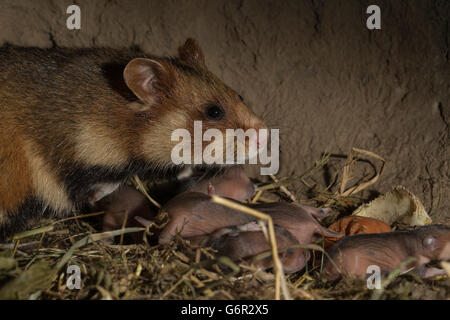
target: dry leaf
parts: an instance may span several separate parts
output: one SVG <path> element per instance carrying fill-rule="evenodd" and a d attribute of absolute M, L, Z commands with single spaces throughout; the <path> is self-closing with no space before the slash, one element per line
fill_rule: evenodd
<path fill-rule="evenodd" d="M 367 204 L 361 206 L 353 212 L 353 215 L 372 218 L 381 220 L 390 225 L 391 225 L 395 222 L 400 222 L 412 226 L 421 226 L 430 224 L 432 221 L 425 210 L 423 205 L 418 198 L 402 186 L 395 186 L 393 190 L 379 197 Z"/>

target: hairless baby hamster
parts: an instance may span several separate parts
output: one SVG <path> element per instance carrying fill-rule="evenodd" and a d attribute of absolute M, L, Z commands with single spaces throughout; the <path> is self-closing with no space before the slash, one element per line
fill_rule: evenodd
<path fill-rule="evenodd" d="M 273 267 L 273 262 L 270 245 L 260 228 L 255 222 L 244 225 L 220 229 L 213 233 L 208 235 L 188 238 L 194 246 L 210 247 L 218 251 L 218 255 L 226 256 L 235 261 L 245 260 L 254 264 L 252 265 L 266 269 Z M 293 273 L 302 270 L 310 258 L 310 252 L 301 248 L 296 248 L 295 245 L 298 245 L 298 241 L 285 229 L 279 226 L 274 226 L 279 257 L 285 273 Z M 263 253 L 268 253 L 268 257 L 255 257 Z"/>
<path fill-rule="evenodd" d="M 168 213 L 169 218 L 169 222 L 162 232 L 159 239 L 160 243 L 167 243 L 176 233 L 185 238 L 195 236 L 207 235 L 222 228 L 241 225 L 251 221 L 256 221 L 254 217 L 233 209 L 212 202 L 210 196 L 200 193 L 194 192 L 190 192 L 179 195 L 167 203 L 162 210 Z M 300 205 L 284 203 L 259 204 L 248 204 L 248 206 L 271 216 L 275 224 L 282 227 L 291 233 L 294 238 L 301 244 L 311 243 L 319 239 L 324 236 L 330 236 L 339 237 L 341 235 L 322 226 L 313 216 L 312 212 L 316 215 L 323 217 L 322 209 L 307 207 L 306 208 Z"/>
<path fill-rule="evenodd" d="M 159 243 L 163 244 L 169 242 L 177 233 L 184 238 L 209 234 L 221 228 L 242 225 L 255 220 L 252 216 L 243 213 L 212 202 L 210 196 L 199 192 L 187 192 L 177 196 L 163 206 L 162 211 L 167 213 L 169 217 L 168 223 L 162 231 L 159 237 Z"/>
<path fill-rule="evenodd" d="M 435 260 L 446 260 L 450 259 L 450 226 L 432 225 L 411 230 L 372 234 L 362 234 L 349 236 L 342 239 L 329 249 L 328 253 L 330 257 L 336 265 L 336 267 L 327 259 L 324 266 L 323 274 L 326 279 L 336 279 L 343 275 L 364 279 L 367 275 L 367 268 L 372 265 L 378 266 L 382 272 L 388 272 L 393 270 L 403 261 L 410 257 L 416 258 L 416 261 L 405 267 L 406 270 L 414 266 L 421 277 L 426 278 L 445 273 L 444 271 L 436 268 L 431 268 L 424 266 L 429 262 Z"/>
<path fill-rule="evenodd" d="M 139 226 L 143 226 L 136 221 L 135 217 L 141 217 L 140 221 L 152 220 L 157 216 L 158 210 L 143 194 L 132 187 L 128 186 L 122 186 L 116 191 L 97 202 L 96 201 L 95 209 L 104 211 L 103 220 L 103 230 L 106 231 L 118 229 L 122 227 L 125 217 L 127 218 L 126 227 Z M 213 177 L 206 177 L 202 179 L 190 179 L 188 184 L 183 188 L 185 193 L 194 191 L 206 194 L 211 193 L 238 200 L 243 200 L 253 195 L 254 191 L 254 186 L 241 167 L 231 167 L 221 174 L 218 174 Z M 142 238 L 142 234 L 137 235 L 137 238 L 133 233 L 133 238 L 138 241 Z"/>
<path fill-rule="evenodd" d="M 383 221 L 377 219 L 366 217 L 351 215 L 350 216 L 346 216 L 336 221 L 327 228 L 330 230 L 341 233 L 346 236 L 356 234 L 368 234 L 389 232 L 392 231 L 391 227 Z M 333 245 L 340 238 L 332 237 L 326 237 L 325 248 L 327 249 Z"/>
<path fill-rule="evenodd" d="M 221 174 L 218 174 L 210 178 L 208 177 L 190 177 L 186 183 L 183 192 L 201 192 L 207 194 L 214 194 L 239 201 L 247 200 L 253 196 L 255 192 L 255 186 L 248 177 L 242 167 L 238 166 L 233 166 Z"/>
<path fill-rule="evenodd" d="M 297 240 L 301 244 L 311 243 L 324 237 L 342 237 L 341 234 L 330 230 L 320 224 L 315 218 L 322 219 L 330 213 L 330 209 L 316 208 L 295 203 L 277 202 L 279 203 L 272 203 L 252 204 L 248 205 L 252 208 L 269 215 L 272 217 L 274 224 L 281 226 L 291 233 Z"/>

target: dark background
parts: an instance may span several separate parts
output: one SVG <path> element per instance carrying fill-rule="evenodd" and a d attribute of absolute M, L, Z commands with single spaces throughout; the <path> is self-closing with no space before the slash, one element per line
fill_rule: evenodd
<path fill-rule="evenodd" d="M 368 149 L 387 159 L 386 170 L 372 189 L 381 192 L 389 191 L 393 185 L 404 185 L 419 197 L 436 222 L 448 223 L 450 206 L 449 95 L 449 41 L 449 0 L 333 1 L 192 0 L 188 1 L 132 1 L 0 0 L 0 45 L 8 42 L 16 45 L 47 47 L 55 46 L 84 47 L 108 46 L 117 48 L 137 46 L 154 55 L 175 54 L 175 50 L 188 37 L 195 37 L 204 49 L 208 67 L 243 96 L 249 105 L 259 114 L 263 115 L 271 127 L 280 128 L 282 160 L 280 175 L 305 172 L 325 151 L 338 154 L 348 153 L 352 147 Z M 366 7 L 372 4 L 381 6 L 382 30 L 369 31 L 366 27 Z M 71 3 L 81 6 L 81 30 L 66 29 L 66 9 Z"/>

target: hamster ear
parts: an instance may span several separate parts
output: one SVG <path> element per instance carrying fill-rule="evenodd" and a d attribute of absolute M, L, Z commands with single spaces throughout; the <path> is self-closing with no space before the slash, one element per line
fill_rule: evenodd
<path fill-rule="evenodd" d="M 162 63 L 152 59 L 137 58 L 129 62 L 125 68 L 123 74 L 125 82 L 129 89 L 141 100 L 151 105 L 158 103 L 161 93 L 169 89 L 172 81 L 169 70 Z"/>
<path fill-rule="evenodd" d="M 191 38 L 190 38 L 186 40 L 185 44 L 178 49 L 180 59 L 190 64 L 197 65 L 204 67 L 205 65 L 205 58 L 202 50 L 199 45 L 197 41 Z"/>
<path fill-rule="evenodd" d="M 438 246 L 437 239 L 433 236 L 428 236 L 424 238 L 423 242 L 422 242 L 425 247 L 430 249 L 434 249 Z"/>

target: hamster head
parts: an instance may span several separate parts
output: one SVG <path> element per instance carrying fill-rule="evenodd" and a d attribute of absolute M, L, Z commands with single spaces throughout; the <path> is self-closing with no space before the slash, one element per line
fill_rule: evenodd
<path fill-rule="evenodd" d="M 188 39 L 184 45 L 179 48 L 179 58 L 137 58 L 128 63 L 124 71 L 124 80 L 131 91 L 141 100 L 133 105 L 142 116 L 143 123 L 139 128 L 139 156 L 162 167 L 171 166 L 173 162 L 171 157 L 173 148 L 180 143 L 181 137 L 171 139 L 176 129 L 182 129 L 190 134 L 191 162 L 194 158 L 194 122 L 201 121 L 201 133 L 200 137 L 202 154 L 214 138 L 209 141 L 203 141 L 203 133 L 209 129 L 215 129 L 222 134 L 223 140 L 218 151 L 225 153 L 225 148 L 233 148 L 233 154 L 237 153 L 238 141 L 231 144 L 226 144 L 226 129 L 257 130 L 266 128 L 264 121 L 252 112 L 245 104 L 239 94 L 226 85 L 214 75 L 207 70 L 203 53 L 195 40 Z M 251 140 L 246 138 L 241 145 L 245 146 L 247 156 L 250 143 L 256 143 L 257 150 L 266 143 L 256 135 Z"/>

